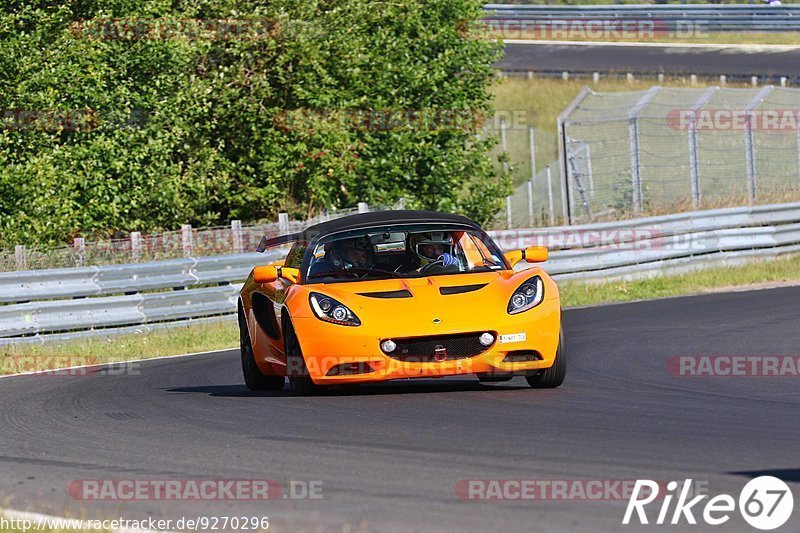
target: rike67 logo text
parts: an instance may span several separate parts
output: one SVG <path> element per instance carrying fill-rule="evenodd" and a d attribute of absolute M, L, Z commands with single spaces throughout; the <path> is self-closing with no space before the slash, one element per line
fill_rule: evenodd
<path fill-rule="evenodd" d="M 709 496 L 704 494 L 690 498 L 692 491 L 692 480 L 687 478 L 681 486 L 676 480 L 668 483 L 664 494 L 660 493 L 661 484 L 651 480 L 637 480 L 627 506 L 622 523 L 627 526 L 634 517 L 641 524 L 698 524 L 695 512 L 707 525 L 722 525 L 730 520 L 737 507 L 744 520 L 753 527 L 762 530 L 773 530 L 785 524 L 791 516 L 793 509 L 793 494 L 785 482 L 772 476 L 762 476 L 749 481 L 739 494 L 738 501 L 728 494 L 717 495 L 703 502 Z M 645 508 L 653 502 L 658 502 L 653 507 L 659 508 L 653 523 L 652 508 L 650 516 Z"/>

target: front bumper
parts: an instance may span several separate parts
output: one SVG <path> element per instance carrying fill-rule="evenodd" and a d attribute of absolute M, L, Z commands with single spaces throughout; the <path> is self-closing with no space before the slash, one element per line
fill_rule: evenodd
<path fill-rule="evenodd" d="M 387 320 L 382 332 L 374 331 L 375 327 L 349 327 L 326 323 L 311 317 L 292 319 L 311 379 L 315 384 L 338 384 L 371 382 L 398 379 L 451 376 L 467 374 L 512 375 L 548 368 L 553 365 L 558 347 L 560 327 L 560 304 L 557 299 L 547 300 L 536 308 L 524 313 L 499 317 L 490 325 L 486 319 L 470 321 L 458 329 L 399 331 Z M 463 333 L 492 332 L 496 337 L 495 342 L 482 353 L 473 357 L 439 362 L 410 362 L 393 359 L 382 352 L 379 344 L 386 339 L 391 339 Z M 509 363 L 503 361 L 509 352 L 537 351 L 542 360 Z M 500 342 L 500 336 L 525 334 L 525 339 L 512 342 Z M 335 367 L 341 368 L 351 366 L 354 372 L 341 375 L 327 375 Z"/>

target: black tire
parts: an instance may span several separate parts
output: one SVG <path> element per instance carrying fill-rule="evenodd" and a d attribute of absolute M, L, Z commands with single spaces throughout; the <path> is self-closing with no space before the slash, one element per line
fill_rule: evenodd
<path fill-rule="evenodd" d="M 290 318 L 286 317 L 283 329 L 285 354 L 287 366 L 287 374 L 291 388 L 299 395 L 311 395 L 319 391 L 319 387 L 313 383 L 303 356 L 301 348 Z"/>
<path fill-rule="evenodd" d="M 563 384 L 566 374 L 567 367 L 566 362 L 563 329 L 559 336 L 559 342 L 554 363 L 551 367 L 545 369 L 534 375 L 525 377 L 530 387 L 538 389 L 556 388 Z"/>
<path fill-rule="evenodd" d="M 283 389 L 285 380 L 283 376 L 265 375 L 258 367 L 256 363 L 246 322 L 240 307 L 239 313 L 240 347 L 243 375 L 246 386 L 251 390 L 256 391 L 277 391 Z"/>

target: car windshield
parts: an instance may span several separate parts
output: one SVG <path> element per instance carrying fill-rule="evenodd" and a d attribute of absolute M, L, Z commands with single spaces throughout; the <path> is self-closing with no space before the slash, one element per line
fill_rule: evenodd
<path fill-rule="evenodd" d="M 420 224 L 366 229 L 337 234 L 321 239 L 313 250 L 305 279 L 311 282 L 326 282 L 365 279 L 383 279 L 428 276 L 500 270 L 505 267 L 504 258 L 493 241 L 478 231 L 461 227 L 431 224 L 425 225 Z"/>

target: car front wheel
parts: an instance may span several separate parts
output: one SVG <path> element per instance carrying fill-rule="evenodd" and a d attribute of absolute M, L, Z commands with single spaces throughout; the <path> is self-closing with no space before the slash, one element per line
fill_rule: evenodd
<path fill-rule="evenodd" d="M 244 317 L 240 310 L 239 316 L 240 344 L 241 359 L 243 375 L 246 386 L 251 390 L 256 391 L 274 391 L 283 389 L 285 380 L 283 376 L 265 375 L 259 368 L 256 363 L 247 325 Z"/>
<path fill-rule="evenodd" d="M 559 342 L 554 363 L 551 367 L 545 369 L 534 375 L 526 377 L 527 382 L 533 388 L 541 389 L 558 387 L 563 384 L 566 374 L 566 364 L 563 329 L 559 336 Z"/>

